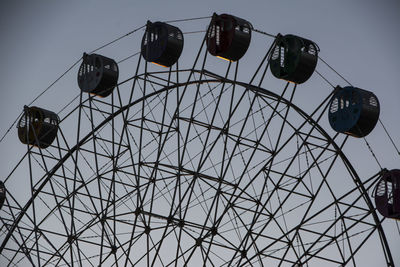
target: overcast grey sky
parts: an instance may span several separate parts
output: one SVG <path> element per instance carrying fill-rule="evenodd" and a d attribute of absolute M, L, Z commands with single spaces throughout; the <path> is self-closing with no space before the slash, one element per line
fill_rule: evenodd
<path fill-rule="evenodd" d="M 92 50 L 109 41 L 145 24 L 147 20 L 162 21 L 207 16 L 211 16 L 213 12 L 234 14 L 251 22 L 255 28 L 272 34 L 283 33 L 290 33 L 303 36 L 316 42 L 322 50 L 320 56 L 347 78 L 354 85 L 374 92 L 379 99 L 381 106 L 381 119 L 400 148 L 400 126 L 399 122 L 400 106 L 400 89 L 398 83 L 400 64 L 399 44 L 400 40 L 400 1 L 396 0 L 375 1 L 371 0 L 339 0 L 335 1 L 321 0 L 238 1 L 234 0 L 217 1 L 213 0 L 191 1 L 178 0 L 116 1 L 95 0 L 79 1 L 53 1 L 49 0 L 25 1 L 2 0 L 0 4 L 0 57 L 2 61 L 0 75 L 1 100 L 0 111 L 0 135 L 4 134 L 22 110 L 23 106 L 29 103 L 81 56 L 83 52 Z M 79 92 L 75 73 L 62 84 L 53 88 L 34 104 L 57 111 Z M 400 161 L 382 128 L 379 124 L 368 138 L 379 160 L 387 168 L 400 168 Z M 0 146 L 2 178 L 24 153 L 25 147 L 20 145 L 14 127 Z M 361 141 L 354 141 L 345 152 L 349 153 L 351 162 L 360 169 L 367 168 L 370 176 L 377 167 L 371 155 L 364 155 L 365 147 L 358 151 L 357 147 L 365 144 Z M 139 44 L 124 43 L 105 50 L 118 60 L 138 51 Z M 308 104 L 307 99 L 313 99 L 312 91 L 327 90 L 327 85 L 315 78 L 311 86 L 303 85 L 307 94 L 302 96 L 299 106 Z M 208 20 L 189 24 L 186 29 L 204 30 Z M 400 244 L 396 243 L 392 253 L 400 251 Z M 266 52 L 260 51 L 260 57 Z M 374 259 L 373 253 L 371 259 L 372 263 Z M 396 259 L 400 262 L 400 255 Z"/>
<path fill-rule="evenodd" d="M 7 125 L 13 121 L 11 114 L 16 114 L 24 104 L 28 103 L 45 88 L 81 55 L 83 51 L 90 50 L 143 24 L 148 20 L 168 20 L 211 15 L 214 12 L 228 12 L 248 19 L 255 27 L 271 33 L 293 33 L 313 39 L 321 48 L 321 55 L 353 83 L 360 87 L 374 91 L 382 102 L 382 118 L 388 122 L 396 119 L 394 110 L 399 111 L 398 101 L 400 93 L 397 89 L 397 80 L 400 58 L 397 48 L 400 40 L 398 28 L 400 5 L 396 0 L 380 1 L 335 1 L 232 1 L 78 1 L 5 1 L 1 1 L 0 29 L 2 33 L 2 41 L 0 45 L 0 51 L 3 62 L 0 83 L 2 90 L 1 120 Z"/>

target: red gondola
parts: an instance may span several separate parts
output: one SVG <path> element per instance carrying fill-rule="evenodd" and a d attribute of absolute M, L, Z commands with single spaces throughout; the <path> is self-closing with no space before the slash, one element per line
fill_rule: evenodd
<path fill-rule="evenodd" d="M 218 15 L 214 13 L 212 20 L 208 28 L 207 37 L 207 46 L 208 50 L 212 55 L 232 61 L 237 61 L 245 54 L 249 46 L 251 38 L 251 24 L 245 20 L 231 15 L 225 14 Z"/>
<path fill-rule="evenodd" d="M 375 202 L 377 210 L 385 217 L 392 218 L 400 220 L 400 169 L 395 169 L 386 172 L 382 177 L 378 183 L 375 192 Z"/>

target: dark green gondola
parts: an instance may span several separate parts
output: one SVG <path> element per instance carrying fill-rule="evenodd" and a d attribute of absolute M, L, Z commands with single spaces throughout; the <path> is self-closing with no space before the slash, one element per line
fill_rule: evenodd
<path fill-rule="evenodd" d="M 304 38 L 289 34 L 284 36 L 280 35 L 277 38 L 270 61 L 270 66 L 272 74 L 277 78 L 282 79 L 299 84 L 303 83 L 309 79 L 313 73 L 317 65 L 319 48 L 314 42 Z"/>

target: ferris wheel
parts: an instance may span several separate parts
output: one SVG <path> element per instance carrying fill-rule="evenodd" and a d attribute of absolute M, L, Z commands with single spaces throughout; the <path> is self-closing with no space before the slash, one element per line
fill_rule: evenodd
<path fill-rule="evenodd" d="M 296 94 L 316 71 L 320 49 L 316 43 L 306 38 L 290 34 L 271 35 L 256 29 L 245 19 L 226 14 L 213 14 L 191 65 L 182 67 L 179 61 L 184 50 L 184 33 L 170 22 L 149 22 L 129 34 L 144 31 L 132 76 L 121 80 L 119 62 L 96 51 L 82 55 L 77 75 L 80 94 L 59 113 L 33 105 L 25 106 L 17 124 L 17 135 L 26 151 L 9 175 L 0 181 L 0 261 L 7 266 L 306 266 L 357 266 L 364 247 L 372 246 L 389 267 L 396 263 L 382 222 L 389 220 L 397 225 L 400 218 L 400 170 L 378 169 L 368 177 L 361 177 L 342 149 L 351 138 L 365 138 L 379 122 L 380 102 L 373 92 L 350 85 L 329 86 L 330 90 L 318 104 L 309 99 L 311 109 L 296 105 Z M 259 59 L 247 80 L 243 80 L 241 65 L 255 33 L 267 35 L 272 41 Z M 8 186 L 18 179 L 30 189 L 26 195 Z M 270 80 L 282 82 L 279 88 L 270 89 Z M 327 129 L 324 120 L 328 121 L 331 128 Z"/>

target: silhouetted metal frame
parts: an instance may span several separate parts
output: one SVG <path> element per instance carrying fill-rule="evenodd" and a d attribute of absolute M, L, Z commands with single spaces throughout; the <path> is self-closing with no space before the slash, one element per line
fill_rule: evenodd
<path fill-rule="evenodd" d="M 357 173 L 341 149 L 319 124 L 315 122 L 313 118 L 291 102 L 276 94 L 267 90 L 241 82 L 233 81 L 205 71 L 192 70 L 193 73 L 199 73 L 212 78 L 210 79 L 202 79 L 180 83 L 176 83 L 165 87 L 157 91 L 148 94 L 144 94 L 141 98 L 126 105 L 117 110 L 106 119 L 94 128 L 92 126 L 92 131 L 77 142 L 77 144 L 69 150 L 67 154 L 50 170 L 47 173 L 44 180 L 36 190 L 32 192 L 32 196 L 23 208 L 11 227 L 1 245 L 0 249 L 0 253 L 2 252 L 11 236 L 12 236 L 22 218 L 37 196 L 55 173 L 65 162 L 69 158 L 80 149 L 80 147 L 102 127 L 107 123 L 114 120 L 114 118 L 135 105 L 146 100 L 146 99 L 156 95 L 176 88 L 188 86 L 190 84 L 197 84 L 219 82 L 242 86 L 251 90 L 255 93 L 269 96 L 283 103 L 297 112 L 306 119 L 304 123 L 308 123 L 307 122 L 317 129 L 333 146 L 341 158 L 352 175 L 355 184 L 360 192 L 360 197 L 363 197 L 372 215 L 376 225 L 384 251 L 386 260 L 388 266 L 394 266 L 393 259 L 380 221 L 376 213 L 373 205 L 364 186 Z M 142 75 L 136 75 L 134 79 L 139 79 Z M 74 161 L 78 161 L 76 157 Z M 73 204 L 71 210 L 73 212 Z M 74 229 L 73 224 L 71 229 Z"/>

